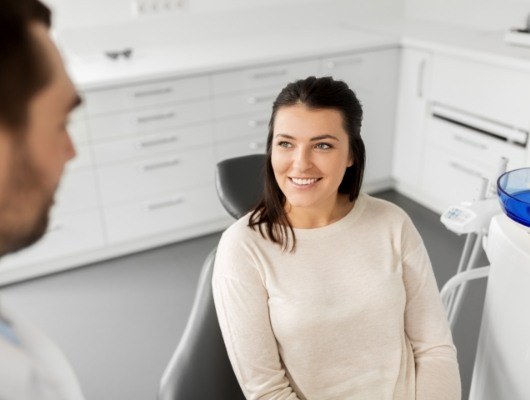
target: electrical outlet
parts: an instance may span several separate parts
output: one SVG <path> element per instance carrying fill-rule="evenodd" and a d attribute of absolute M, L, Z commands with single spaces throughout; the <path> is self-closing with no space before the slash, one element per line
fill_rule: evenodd
<path fill-rule="evenodd" d="M 186 6 L 186 0 L 133 0 L 132 5 L 132 11 L 134 16 L 141 17 L 148 16 L 165 15 L 173 13 L 182 11 Z"/>

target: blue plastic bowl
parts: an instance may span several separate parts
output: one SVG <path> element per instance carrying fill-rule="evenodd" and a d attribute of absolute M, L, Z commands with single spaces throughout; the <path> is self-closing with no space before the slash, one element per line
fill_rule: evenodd
<path fill-rule="evenodd" d="M 530 227 L 530 168 L 522 168 L 507 172 L 500 176 L 497 182 L 497 190 L 502 209 L 509 218 L 527 227 Z"/>

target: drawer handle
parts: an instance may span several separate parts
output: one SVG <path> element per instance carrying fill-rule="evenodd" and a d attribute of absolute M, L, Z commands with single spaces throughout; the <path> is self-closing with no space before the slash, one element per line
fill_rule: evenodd
<path fill-rule="evenodd" d="M 184 201 L 182 197 L 178 197 L 178 198 L 171 199 L 159 202 L 153 203 L 147 205 L 146 210 L 150 212 L 175 206 L 183 203 L 183 201 Z"/>
<path fill-rule="evenodd" d="M 164 168 L 172 167 L 177 165 L 181 163 L 179 159 L 172 159 L 174 160 L 170 160 L 157 163 L 147 164 L 141 167 L 143 172 L 148 172 Z"/>
<path fill-rule="evenodd" d="M 260 103 L 273 101 L 276 97 L 275 95 L 265 95 L 263 96 L 252 96 L 247 99 L 248 104 L 256 104 Z"/>
<path fill-rule="evenodd" d="M 173 112 L 168 112 L 170 113 L 166 113 L 153 115 L 143 117 L 139 117 L 138 116 L 137 121 L 139 124 L 152 122 L 155 121 L 165 120 L 174 118 L 177 114 Z"/>
<path fill-rule="evenodd" d="M 287 70 L 286 69 L 282 69 L 280 70 L 274 70 L 256 73 L 252 75 L 253 80 L 254 79 L 262 79 L 274 77 L 278 76 L 282 76 L 287 74 Z"/>
<path fill-rule="evenodd" d="M 249 120 L 248 122 L 248 126 L 252 128 L 258 127 L 261 126 L 268 124 L 268 120 L 264 119 L 262 120 Z"/>
<path fill-rule="evenodd" d="M 333 69 L 338 67 L 342 65 L 342 66 L 349 65 L 357 65 L 362 63 L 364 59 L 360 58 L 355 58 L 353 59 L 344 60 L 338 61 L 327 61 L 325 65 L 329 69 Z"/>
<path fill-rule="evenodd" d="M 133 93 L 133 97 L 138 98 L 161 95 L 172 93 L 173 89 L 170 87 L 166 87 L 168 88 L 163 88 L 147 90 L 145 91 L 135 92 Z"/>
<path fill-rule="evenodd" d="M 459 135 L 454 135 L 455 140 L 456 140 L 462 143 L 476 147 L 481 149 L 486 150 L 488 149 L 488 146 L 484 145 L 485 144 L 475 142 L 475 141 L 470 140 Z"/>
<path fill-rule="evenodd" d="M 417 95 L 419 99 L 423 98 L 424 94 L 424 77 L 426 64 L 426 60 L 422 59 L 419 66 L 418 72 L 417 91 Z"/>
<path fill-rule="evenodd" d="M 164 145 L 172 143 L 177 141 L 179 137 L 175 136 L 170 136 L 172 137 L 167 137 L 158 139 L 142 141 L 136 144 L 136 147 L 140 149 L 148 148 L 153 146 Z"/>
<path fill-rule="evenodd" d="M 249 148 L 253 150 L 256 150 L 265 148 L 265 142 L 250 142 L 249 144 Z"/>
<path fill-rule="evenodd" d="M 472 169 L 464 166 L 455 162 L 450 162 L 450 166 L 457 170 L 458 170 L 472 176 L 482 178 L 483 175 L 479 172 Z"/>

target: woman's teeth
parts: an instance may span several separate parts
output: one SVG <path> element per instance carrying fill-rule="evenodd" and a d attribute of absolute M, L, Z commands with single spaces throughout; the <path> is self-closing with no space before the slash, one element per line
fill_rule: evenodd
<path fill-rule="evenodd" d="M 321 178 L 306 179 L 290 178 L 292 182 L 298 185 L 309 185 L 314 183 L 320 179 Z"/>

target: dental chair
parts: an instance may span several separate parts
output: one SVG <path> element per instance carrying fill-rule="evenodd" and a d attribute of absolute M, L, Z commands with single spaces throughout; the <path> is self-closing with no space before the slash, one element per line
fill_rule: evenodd
<path fill-rule="evenodd" d="M 233 372 L 225 347 L 218 322 L 214 305 L 211 283 L 216 249 L 213 249 L 207 257 L 203 265 L 191 313 L 182 337 L 162 377 L 157 400 L 246 400 Z M 223 205 L 230 215 L 237 219 L 243 216 L 256 205 L 263 190 L 265 155 L 260 154 L 240 157 L 221 161 L 217 166 L 215 181 L 218 195 Z"/>

